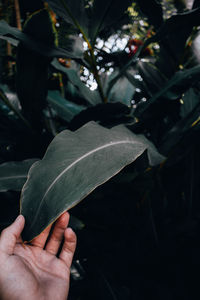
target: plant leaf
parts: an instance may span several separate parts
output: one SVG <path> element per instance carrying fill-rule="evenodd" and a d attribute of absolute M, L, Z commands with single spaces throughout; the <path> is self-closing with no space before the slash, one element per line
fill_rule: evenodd
<path fill-rule="evenodd" d="M 8 99 L 11 104 L 16 110 L 20 111 L 21 107 L 20 108 L 20 103 L 16 93 L 11 90 L 8 85 L 4 84 L 0 84 L 0 90 L 2 90 Z"/>
<path fill-rule="evenodd" d="M 138 5 L 142 12 L 143 13 L 148 17 L 149 22 L 155 26 L 155 28 L 159 28 L 162 25 L 163 21 L 163 15 L 162 6 L 160 2 L 161 1 L 151 0 L 147 2 L 146 2 L 142 0 L 137 0 Z"/>
<path fill-rule="evenodd" d="M 80 105 L 78 105 L 63 98 L 58 91 L 49 91 L 47 100 L 53 108 L 57 113 L 59 117 L 69 122 L 78 114 L 83 110 L 87 107 L 85 107 Z"/>
<path fill-rule="evenodd" d="M 29 159 L 22 161 L 17 162 L 19 161 L 6 162 L 0 165 L 0 192 L 4 192 L 10 190 L 16 191 L 20 191 L 22 188 L 27 178 L 28 171 L 32 164 L 36 162 L 39 159 Z"/>
<path fill-rule="evenodd" d="M 66 22 L 71 24 L 80 31 L 83 31 L 87 36 L 88 26 L 88 18 L 85 6 L 85 1 L 83 0 L 75 0 L 71 1 L 63 0 L 47 0 L 46 2 L 48 3 L 54 12 Z"/>
<path fill-rule="evenodd" d="M 108 100 L 110 102 L 120 102 L 130 107 L 131 105 L 131 101 L 135 92 L 135 88 L 125 76 L 122 76 L 112 88 L 109 95 Z"/>
<path fill-rule="evenodd" d="M 42 232 L 46 227 L 57 219 L 64 211 L 69 209 L 77 204 L 97 187 L 111 178 L 127 165 L 135 160 L 148 148 L 148 157 L 151 165 L 157 164 L 163 162 L 163 157 L 157 152 L 155 148 L 145 137 L 132 134 L 127 128 L 122 125 L 107 129 L 93 122 L 89 122 L 75 132 L 66 130 L 57 135 L 49 146 L 43 159 L 33 165 L 29 172 L 27 181 L 23 188 L 21 196 L 21 213 L 26 217 L 26 224 L 23 233 L 23 239 L 29 241 Z"/>
<path fill-rule="evenodd" d="M 135 116 L 139 117 L 154 103 L 161 97 L 164 96 L 165 98 L 172 99 L 176 99 L 181 96 L 181 93 L 188 89 L 189 85 L 199 78 L 200 70 L 200 65 L 198 65 L 194 67 L 189 69 L 183 70 L 184 71 L 181 70 L 175 73 L 175 74 L 165 85 L 162 89 L 155 94 L 148 101 L 144 103 L 136 109 Z"/>
<path fill-rule="evenodd" d="M 89 104 L 94 105 L 101 103 L 101 100 L 98 92 L 96 91 L 91 91 L 80 79 L 76 70 L 72 68 L 67 68 L 63 66 L 55 59 L 54 59 L 51 64 L 55 69 L 65 74 L 70 82 L 77 88 L 80 94 Z"/>
<path fill-rule="evenodd" d="M 190 131 L 193 129 L 194 125 L 199 123 L 200 117 L 200 103 L 198 102 L 193 108 L 190 112 L 188 112 L 184 118 L 183 118 L 172 127 L 163 137 L 161 142 L 161 146 L 159 148 L 162 153 L 167 154 L 183 137 L 185 135 Z"/>
<path fill-rule="evenodd" d="M 77 130 L 79 128 L 90 121 L 94 121 L 105 127 L 110 128 L 116 125 L 123 124 L 131 119 L 131 117 L 129 117 L 130 111 L 130 109 L 125 105 L 119 102 L 114 102 L 116 103 L 102 103 L 95 106 L 89 107 L 74 117 L 68 126 L 69 129 L 73 131 Z"/>
<path fill-rule="evenodd" d="M 183 100 L 180 111 L 180 116 L 183 118 L 187 116 L 196 106 L 199 102 L 199 95 L 195 90 L 194 88 L 191 88 L 183 95 L 182 102 Z"/>
<path fill-rule="evenodd" d="M 92 45 L 95 44 L 95 41 L 98 35 L 105 27 L 109 27 L 113 25 L 113 23 L 119 21 L 126 9 L 131 5 L 131 1 L 129 0 L 123 0 L 125 1 L 118 0 L 112 1 L 114 0 L 94 0 L 93 3 L 92 7 L 89 31 L 89 36 L 91 40 Z"/>
<path fill-rule="evenodd" d="M 17 46 L 19 41 L 23 42 L 24 45 L 30 50 L 39 53 L 39 54 L 49 58 L 56 57 L 61 58 L 59 57 L 68 58 L 73 58 L 73 59 L 77 58 L 79 59 L 83 57 L 83 56 L 80 52 L 74 54 L 73 51 L 68 51 L 55 46 L 50 46 L 46 44 L 43 42 L 36 40 L 32 37 L 29 36 L 29 35 L 22 32 L 16 28 L 12 27 L 3 20 L 1 20 L 0 23 L 0 38 L 12 43 L 12 45 Z"/>
<path fill-rule="evenodd" d="M 194 26 L 198 26 L 200 23 L 200 7 L 187 12 L 183 12 L 185 13 L 175 15 L 168 19 L 163 24 L 159 29 L 155 35 L 147 39 L 142 46 L 138 48 L 138 50 L 134 56 L 122 67 L 119 73 L 113 78 L 107 91 L 107 98 L 113 86 L 117 82 L 120 77 L 124 75 L 125 72 L 131 65 L 136 63 L 137 59 L 140 54 L 146 47 L 152 43 L 157 42 L 159 42 L 171 36 L 172 33 L 176 33 L 178 36 L 180 31 L 183 32 L 190 26 L 191 28 Z M 188 35 L 188 37 L 190 33 L 189 31 Z"/>

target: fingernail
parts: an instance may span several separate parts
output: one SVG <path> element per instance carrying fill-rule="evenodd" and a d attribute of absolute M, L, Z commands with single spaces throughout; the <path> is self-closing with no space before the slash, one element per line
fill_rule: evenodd
<path fill-rule="evenodd" d="M 16 220 L 17 222 L 24 217 L 21 215 L 20 215 L 16 218 L 15 222 Z"/>

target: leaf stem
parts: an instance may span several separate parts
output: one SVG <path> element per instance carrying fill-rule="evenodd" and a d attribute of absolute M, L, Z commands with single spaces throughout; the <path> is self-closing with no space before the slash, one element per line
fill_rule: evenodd
<path fill-rule="evenodd" d="M 95 56 L 94 54 L 94 50 L 86 35 L 78 22 L 71 12 L 66 3 L 64 0 L 60 0 L 60 1 L 62 4 L 67 13 L 70 17 L 72 20 L 74 24 L 78 29 L 79 30 L 88 46 L 89 51 L 91 56 L 92 62 L 92 66 L 91 64 L 92 69 L 91 70 L 98 85 L 98 87 L 99 93 L 104 103 L 108 102 L 107 101 L 107 99 L 104 95 L 104 93 L 101 81 L 98 73 Z"/>
<path fill-rule="evenodd" d="M 20 9 L 19 4 L 19 0 L 14 0 L 15 9 L 16 19 L 17 27 L 20 31 L 22 30 L 21 19 Z"/>

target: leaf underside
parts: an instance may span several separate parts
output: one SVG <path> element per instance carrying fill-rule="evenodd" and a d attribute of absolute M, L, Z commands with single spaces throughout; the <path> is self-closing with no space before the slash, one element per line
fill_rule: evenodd
<path fill-rule="evenodd" d="M 123 125 L 116 126 L 111 129 L 107 129 L 93 122 L 90 122 L 74 132 L 66 130 L 57 135 L 49 146 L 43 159 L 32 166 L 28 175 L 28 179 L 23 188 L 21 198 L 21 213 L 25 216 L 26 224 L 23 233 L 23 239 L 29 241 L 42 232 L 48 225 L 52 223 L 64 212 L 77 204 L 97 187 L 111 178 L 127 165 L 131 163 L 135 160 L 147 149 L 149 160 L 151 165 L 158 164 L 163 161 L 163 157 L 158 153 L 153 145 L 144 136 L 136 136 Z"/>

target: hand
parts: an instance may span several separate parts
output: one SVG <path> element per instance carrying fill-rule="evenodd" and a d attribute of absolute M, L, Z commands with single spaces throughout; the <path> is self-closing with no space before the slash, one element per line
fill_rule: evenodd
<path fill-rule="evenodd" d="M 76 236 L 72 229 L 68 228 L 67 227 L 69 220 L 69 214 L 66 212 L 59 217 L 55 224 L 52 234 L 49 236 L 51 225 L 47 228 L 37 237 L 32 240 L 30 244 L 23 244 L 20 236 L 24 226 L 25 220 L 22 215 L 18 216 L 14 223 L 2 231 L 0 238 L 0 299 L 5 300 L 58 300 L 66 300 L 68 295 L 69 287 L 70 269 L 74 252 L 76 247 Z M 56 255 L 58 252 L 63 237 L 64 235 L 64 244 L 58 258 Z"/>

